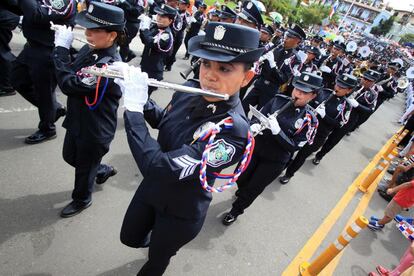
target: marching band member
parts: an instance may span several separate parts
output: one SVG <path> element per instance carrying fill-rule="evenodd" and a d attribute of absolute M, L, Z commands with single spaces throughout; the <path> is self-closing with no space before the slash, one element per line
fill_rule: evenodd
<path fill-rule="evenodd" d="M 141 63 L 140 63 L 142 71 L 147 73 L 150 78 L 154 78 L 158 80 L 162 80 L 163 76 L 165 60 L 172 51 L 173 49 L 173 36 L 170 27 L 177 14 L 177 10 L 166 4 L 163 4 L 158 7 L 154 7 L 154 11 L 157 15 L 156 19 L 157 23 L 151 25 L 151 19 L 146 16 L 141 17 L 140 30 L 140 37 L 142 42 L 145 46 L 143 51 Z M 149 94 L 150 94 L 157 89 L 153 87 L 149 87 Z"/>
<path fill-rule="evenodd" d="M 289 181 L 300 168 L 311 154 L 319 149 L 324 143 L 333 130 L 346 124 L 349 118 L 352 107 L 350 105 L 346 100 L 346 96 L 350 94 L 358 83 L 358 79 L 352 75 L 346 74 L 338 75 L 335 86 L 333 91 L 329 89 L 323 89 L 318 95 L 310 104 L 314 108 L 317 114 L 319 123 L 316 135 L 312 144 L 307 144 L 301 149 L 299 151 L 295 157 L 289 164 L 284 175 L 279 178 L 279 182 L 286 185 Z"/>
<path fill-rule="evenodd" d="M 237 17 L 235 23 L 260 30 L 262 25 L 264 24 L 260 11 L 256 5 L 251 1 L 245 1 L 242 5 L 242 9 L 240 13 L 237 14 Z"/>
<path fill-rule="evenodd" d="M 198 35 L 199 32 L 203 23 L 206 18 L 205 14 L 204 14 L 208 6 L 204 3 L 200 3 L 198 7 L 198 9 L 193 15 L 191 19 L 191 22 L 190 27 L 186 34 L 184 41 L 184 42 L 186 49 L 184 60 L 188 60 L 190 56 L 189 52 L 188 51 L 188 43 L 191 38 Z"/>
<path fill-rule="evenodd" d="M 244 174 L 243 173 L 237 182 L 238 188 L 236 195 L 237 199 L 233 204 L 231 210 L 225 216 L 222 221 L 224 225 L 231 225 L 254 201 L 273 180 L 275 180 L 284 169 L 294 153 L 307 143 L 311 143 L 315 135 L 318 123 L 316 116 L 313 112 L 307 105 L 311 100 L 315 98 L 322 87 L 322 78 L 314 74 L 305 72 L 294 79 L 293 84 L 295 88 L 292 93 L 292 99 L 279 93 L 262 108 L 261 113 L 267 115 L 279 111 L 278 115 L 269 117 L 270 129 L 266 129 L 256 137 L 256 142 L 255 149 L 250 164 Z M 260 132 L 261 125 L 253 120 L 253 124 L 251 128 L 253 132 Z"/>
<path fill-rule="evenodd" d="M 27 40 L 24 48 L 12 65 L 11 83 L 15 90 L 22 95 L 25 99 L 38 108 L 40 120 L 37 131 L 25 139 L 26 144 L 37 144 L 56 137 L 56 131 L 55 122 L 62 116 L 66 115 L 66 110 L 56 99 L 55 89 L 57 84 L 54 72 L 52 57 L 54 34 L 50 27 L 50 22 L 57 24 L 73 25 L 73 17 L 76 12 L 76 2 L 73 0 L 64 0 L 60 1 L 46 0 L 39 1 L 27 0 L 22 0 L 17 2 L 23 14 L 23 21 L 22 26 L 23 34 Z"/>
<path fill-rule="evenodd" d="M 172 67 L 176 60 L 176 54 L 181 46 L 183 42 L 184 36 L 184 32 L 189 24 L 190 24 L 191 16 L 187 11 L 190 4 L 190 0 L 178 0 L 178 12 L 171 26 L 172 26 L 173 40 L 174 38 L 173 45 L 173 49 L 170 55 L 166 57 L 165 67 L 165 71 L 171 71 Z"/>
<path fill-rule="evenodd" d="M 69 49 L 73 40 L 72 31 L 64 26 L 59 25 L 55 35 L 55 48 L 53 54 L 57 80 L 60 88 L 67 97 L 67 115 L 62 126 L 67 129 L 63 147 L 63 157 L 66 162 L 75 168 L 75 185 L 72 195 L 72 201 L 61 212 L 61 217 L 70 217 L 78 214 L 91 205 L 93 187 L 95 179 L 97 184 L 102 184 L 111 176 L 116 175 L 116 169 L 110 166 L 101 164 L 102 157 L 109 151 L 110 144 L 114 137 L 117 123 L 117 111 L 120 99 L 122 95 L 119 87 L 111 80 L 83 74 L 79 71 L 84 67 L 95 66 L 100 67 L 112 62 L 122 60 L 117 50 L 118 42 L 124 35 L 125 20 L 123 10 L 118 7 L 98 2 L 91 2 L 87 10 L 79 13 L 76 19 L 76 23 L 86 28 L 85 33 L 88 42 L 95 46 L 84 45 L 80 50 L 75 60 L 71 60 Z"/>
<path fill-rule="evenodd" d="M 223 5 L 221 8 L 220 14 L 219 16 L 220 22 L 227 23 L 234 23 L 237 17 L 237 13 L 228 7 L 229 6 Z"/>
<path fill-rule="evenodd" d="M 322 62 L 320 69 L 322 72 L 322 76 L 324 80 L 324 87 L 326 88 L 333 89 L 335 84 L 336 77 L 342 72 L 342 64 L 341 57 L 344 53 L 346 48 L 345 44 L 341 42 L 334 42 L 333 46 L 329 56 L 324 60 Z"/>
<path fill-rule="evenodd" d="M 288 81 L 292 73 L 291 69 L 295 64 L 290 63 L 290 58 L 295 55 L 294 50 L 299 44 L 301 41 L 306 39 L 306 34 L 300 26 L 293 24 L 288 30 L 285 35 L 284 43 L 277 46 L 274 50 L 270 51 L 264 55 L 264 61 L 261 67 L 261 72 L 249 94 L 243 99 L 243 106 L 246 113 L 249 111 L 249 105 L 256 106 L 256 104 L 259 110 L 262 107 L 279 92 L 280 86 Z"/>
<path fill-rule="evenodd" d="M 343 126 L 334 130 L 330 134 L 320 150 L 316 154 L 315 158 L 312 160 L 313 164 L 318 165 L 323 157 L 338 144 L 341 139 L 348 133 L 356 128 L 360 122 L 367 119 L 374 111 L 378 94 L 377 92 L 371 89 L 380 75 L 377 71 L 368 70 L 363 75 L 360 85 L 356 87 L 350 97 L 347 98 L 348 103 L 353 107 L 347 123 Z"/>
<path fill-rule="evenodd" d="M 121 240 L 125 245 L 136 248 L 149 246 L 149 258 L 137 275 L 162 275 L 168 266 L 171 257 L 175 255 L 180 248 L 195 238 L 201 230 L 212 197 L 210 191 L 218 172 L 242 160 L 246 162 L 245 148 L 251 144 L 248 133 L 249 125 L 242 108 L 238 94 L 239 89 L 250 81 L 253 75 L 249 67 L 262 55 L 263 49 L 258 48 L 259 34 L 257 30 L 234 24 L 211 22 L 206 26 L 206 36 L 196 36 L 189 41 L 189 54 L 202 58 L 200 70 L 200 81 L 189 81 L 187 85 L 200 87 L 217 93 L 230 95 L 229 101 L 224 101 L 214 98 L 178 92 L 174 94 L 172 100 L 165 110 L 161 109 L 151 100 L 147 103 L 147 77 L 136 68 L 123 65 L 124 81 L 117 80 L 123 91 L 126 110 L 124 114 L 125 126 L 131 151 L 144 178 L 128 207 L 121 230 Z M 159 130 L 158 139 L 150 137 L 145 121 Z M 217 135 L 213 141 L 212 134 Z M 226 126 L 220 124 L 224 122 Z"/>
<path fill-rule="evenodd" d="M 396 74 L 398 73 L 400 68 L 400 64 L 396 62 L 390 62 L 386 68 L 386 72 L 385 73 L 378 82 L 377 85 L 379 89 L 379 92 L 376 105 L 375 110 L 378 109 L 381 104 L 385 101 L 390 99 L 394 97 L 398 91 L 398 86 Z"/>

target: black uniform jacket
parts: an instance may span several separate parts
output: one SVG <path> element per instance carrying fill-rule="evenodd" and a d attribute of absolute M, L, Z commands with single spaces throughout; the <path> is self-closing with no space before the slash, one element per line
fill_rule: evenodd
<path fill-rule="evenodd" d="M 273 161 L 288 162 L 295 151 L 299 150 L 302 147 L 309 141 L 311 141 L 316 133 L 315 127 L 319 123 L 314 113 L 309 106 L 301 107 L 296 107 L 292 106 L 277 116 L 277 120 L 280 126 L 281 130 L 279 134 L 273 135 L 269 129 L 264 130 L 263 133 L 256 136 L 256 144 L 254 154 L 258 154 L 263 158 Z M 291 98 L 280 94 L 278 94 L 261 109 L 261 113 L 267 116 L 282 108 L 285 104 L 289 102 Z M 307 124 L 306 114 L 311 120 L 311 124 Z"/>
<path fill-rule="evenodd" d="M 361 87 L 357 87 L 356 90 L 354 98 L 358 101 L 359 105 L 354 109 L 360 113 L 369 114 L 373 113 L 376 105 L 378 94 L 378 93 L 374 88 L 368 89 L 363 88 Z"/>
<path fill-rule="evenodd" d="M 144 114 L 128 111 L 124 112 L 125 126 L 131 151 L 144 178 L 139 187 L 136 195 L 141 200 L 153 206 L 160 211 L 182 218 L 197 219 L 205 216 L 212 197 L 211 193 L 204 190 L 201 186 L 199 178 L 200 161 L 208 141 L 196 142 L 192 143 L 195 133 L 208 122 L 217 123 L 223 119 L 229 117 L 233 118 L 233 127 L 229 129 L 223 129 L 216 137 L 211 150 L 207 169 L 210 186 L 214 184 L 214 177 L 209 174 L 216 172 L 239 162 L 246 145 L 249 125 L 242 108 L 238 94 L 231 97 L 228 101 L 208 102 L 201 96 L 186 93 L 176 92 L 165 110 L 160 109 L 151 99 L 146 105 Z M 150 136 L 145 120 L 154 128 L 159 130 L 158 139 L 156 140 Z M 199 83 L 188 81 L 187 86 L 195 86 Z"/>
<path fill-rule="evenodd" d="M 349 118 L 352 108 L 348 102 L 347 102 L 345 97 L 340 97 L 333 95 L 334 91 L 330 89 L 323 89 L 318 95 L 310 104 L 315 109 L 324 102 L 325 106 L 325 112 L 326 114 L 324 118 L 322 118 L 318 115 L 319 124 L 318 129 L 318 134 L 322 131 L 331 132 L 334 128 L 341 127 L 348 122 Z"/>
<path fill-rule="evenodd" d="M 68 5 L 72 4 L 72 8 L 68 10 L 67 14 L 64 15 L 56 13 L 43 6 L 41 0 L 19 0 L 19 6 L 23 14 L 22 30 L 25 37 L 30 45 L 40 45 L 50 47 L 54 47 L 54 31 L 50 29 L 50 24 L 51 20 L 54 24 L 65 25 L 74 25 L 74 16 L 76 12 L 76 0 L 63 0 L 64 4 Z"/>
<path fill-rule="evenodd" d="M 117 50 L 117 45 L 114 45 L 108 49 L 92 50 L 87 44 L 79 51 L 78 55 L 74 61 L 70 61 L 69 50 L 62 47 L 56 47 L 53 54 L 58 84 L 64 94 L 68 96 L 67 103 L 67 113 L 63 125 L 71 134 L 83 139 L 94 142 L 103 143 L 109 143 L 113 138 L 115 133 L 117 122 L 117 110 L 122 93 L 118 85 L 115 84 L 112 79 L 109 79 L 106 91 L 101 102 L 95 110 L 90 110 L 85 102 L 85 95 L 90 103 L 94 101 L 97 82 L 97 77 L 79 74 L 80 69 L 86 67 L 94 65 L 100 67 L 104 64 L 109 64 L 121 60 Z M 102 78 L 100 82 L 99 95 L 100 97 L 106 82 L 106 78 Z"/>
<path fill-rule="evenodd" d="M 164 68 L 164 62 L 166 57 L 171 53 L 172 49 L 173 36 L 169 27 L 164 30 L 158 29 L 157 25 L 152 25 L 150 29 L 140 31 L 140 37 L 142 42 L 145 46 L 143 51 L 141 63 L 141 67 L 143 72 L 154 72 L 159 73 L 163 72 Z M 166 53 L 165 51 L 169 49 Z"/>
<path fill-rule="evenodd" d="M 274 58 L 276 64 L 276 68 L 271 68 L 267 60 L 264 61 L 262 66 L 260 75 L 254 86 L 259 89 L 264 90 L 268 93 L 276 93 L 280 85 L 281 85 L 288 81 L 291 76 L 292 76 L 292 72 L 288 64 L 285 64 L 285 61 L 294 55 L 293 49 L 284 50 L 283 45 L 280 45 L 273 50 Z"/>

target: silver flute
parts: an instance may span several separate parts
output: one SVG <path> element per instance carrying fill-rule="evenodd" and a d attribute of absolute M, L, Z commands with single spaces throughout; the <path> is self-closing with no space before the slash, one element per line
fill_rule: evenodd
<path fill-rule="evenodd" d="M 148 85 L 153 87 L 169 89 L 186 93 L 190 93 L 204 96 L 218 98 L 224 100 L 229 100 L 229 94 L 221 94 L 192 87 L 189 87 L 182 85 L 161 81 L 149 78 L 148 81 Z M 123 79 L 124 77 L 122 72 L 117 71 L 113 70 L 109 70 L 105 68 L 91 67 L 81 69 L 81 72 L 87 74 L 104 77 L 109 78 L 119 78 Z"/>

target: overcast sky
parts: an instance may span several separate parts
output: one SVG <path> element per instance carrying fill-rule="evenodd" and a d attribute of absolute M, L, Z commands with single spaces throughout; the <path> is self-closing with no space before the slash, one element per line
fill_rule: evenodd
<path fill-rule="evenodd" d="M 411 10 L 414 8 L 414 1 L 414 0 L 387 0 L 383 2 L 389 2 L 390 6 L 396 9 Z M 409 6 L 412 5 L 413 5 L 413 6 Z"/>

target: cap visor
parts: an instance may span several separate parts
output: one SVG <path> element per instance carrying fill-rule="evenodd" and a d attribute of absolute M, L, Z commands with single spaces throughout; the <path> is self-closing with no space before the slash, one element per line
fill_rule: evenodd
<path fill-rule="evenodd" d="M 84 11 L 77 14 L 75 19 L 75 23 L 87 29 L 92 29 L 103 28 L 105 27 L 94 22 L 89 20 L 85 15 L 86 15 L 86 11 Z"/>
<path fill-rule="evenodd" d="M 313 91 L 317 89 L 316 88 L 314 89 L 299 82 L 295 82 L 294 84 L 293 82 L 293 86 L 298 89 L 304 92 L 308 93 Z"/>
<path fill-rule="evenodd" d="M 342 88 L 351 88 L 354 87 L 347 84 L 343 83 L 345 82 L 337 81 L 336 84 L 337 85 Z"/>

